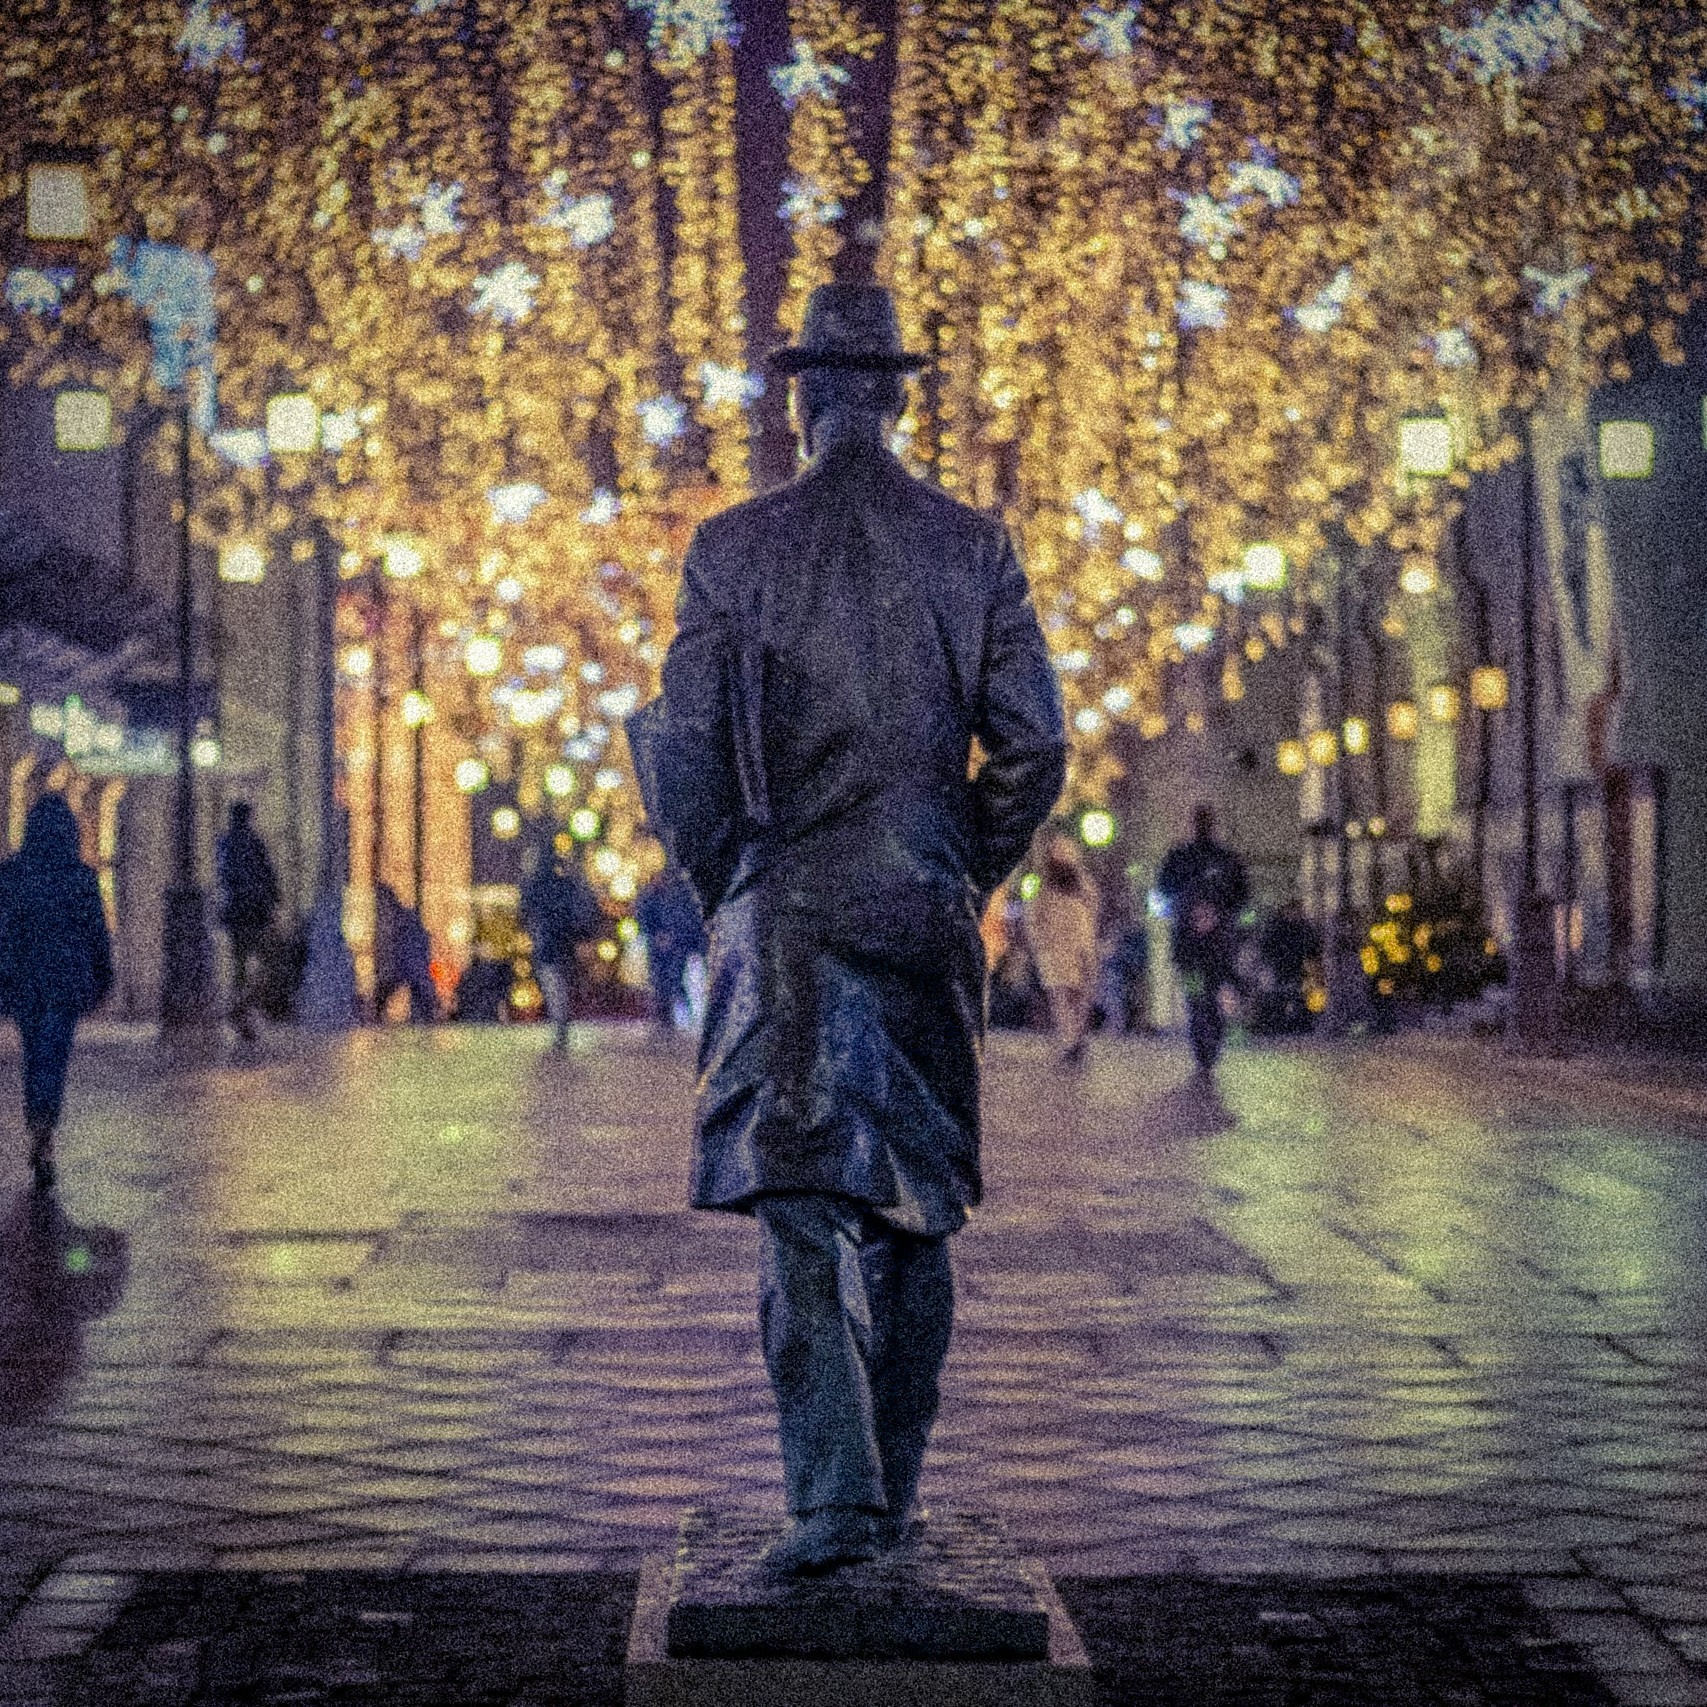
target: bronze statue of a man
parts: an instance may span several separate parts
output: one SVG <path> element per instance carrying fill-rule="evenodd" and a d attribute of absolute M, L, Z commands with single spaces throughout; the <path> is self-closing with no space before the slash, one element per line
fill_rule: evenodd
<path fill-rule="evenodd" d="M 891 297 L 875 285 L 828 285 L 812 294 L 800 343 L 774 358 L 797 381 L 796 414 L 811 463 L 793 482 L 704 522 L 687 555 L 663 695 L 630 730 L 650 808 L 710 920 L 709 990 L 697 1111 L 693 1204 L 756 1214 L 761 1234 L 761 1338 L 777 1401 L 791 1524 L 766 1556 L 778 1573 L 821 1571 L 874 1555 L 908 1536 L 951 1329 L 952 1287 L 946 1240 L 980 1198 L 979 1093 L 985 970 L 978 923 L 984 902 L 1015 866 L 1062 787 L 1065 749 L 1059 693 L 1023 572 L 1004 526 L 908 474 L 887 446 L 904 401 L 903 375 L 924 359 L 904 352 Z M 971 775 L 974 740 L 985 758 Z"/>

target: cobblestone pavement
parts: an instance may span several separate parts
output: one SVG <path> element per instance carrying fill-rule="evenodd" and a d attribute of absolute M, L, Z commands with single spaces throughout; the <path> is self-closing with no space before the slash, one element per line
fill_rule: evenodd
<path fill-rule="evenodd" d="M 996 1510 L 1056 1573 L 1085 1579 L 1173 1574 L 1350 1580 L 1400 1574 L 1514 1578 L 1623 1702 L 1707 1704 L 1707 1102 L 1688 1081 L 1508 1059 L 1475 1045 L 1346 1045 L 1230 1055 L 1217 1094 L 1189 1084 L 1177 1045 L 1098 1043 L 1086 1073 L 1063 1077 L 1036 1038 L 999 1038 L 989 1059 L 988 1203 L 957 1243 L 959 1324 L 926 1492 L 941 1503 Z M 136 1036 L 100 1035 L 75 1065 L 58 1222 L 29 1216 L 18 1137 L 0 1165 L 0 1700 L 27 1698 L 135 1593 L 139 1573 L 178 1571 L 626 1572 L 666 1540 L 689 1502 L 777 1503 L 780 1475 L 754 1326 L 753 1242 L 746 1222 L 682 1212 L 691 1067 L 622 1029 L 579 1033 L 567 1059 L 544 1054 L 539 1031 L 446 1029 L 322 1042 L 274 1037 L 248 1060 L 177 1073 Z M 15 1059 L 0 1057 L 0 1110 L 16 1108 Z"/>

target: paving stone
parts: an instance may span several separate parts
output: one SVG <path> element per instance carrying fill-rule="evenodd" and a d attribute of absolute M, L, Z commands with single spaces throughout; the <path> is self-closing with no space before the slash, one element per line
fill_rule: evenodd
<path fill-rule="evenodd" d="M 1707 1123 L 1659 1125 L 1579 1063 L 1567 1117 L 1545 1083 L 1515 1080 L 1501 1057 L 1412 1053 L 1407 1045 L 1230 1051 L 1218 1077 L 1228 1125 L 1210 1140 L 1178 1127 L 1183 1067 L 1175 1044 L 1097 1040 L 1084 1082 L 1058 1081 L 1039 1039 L 996 1036 L 988 1060 L 987 1201 L 956 1248 L 963 1302 L 926 1496 L 1001 1509 L 1046 1561 L 1176 1570 L 1180 1554 L 1452 1580 L 1467 1570 L 1594 1578 L 1651 1634 L 1695 1627 L 1680 1596 L 1707 1594 L 1707 1272 L 1697 1234 L 1707 1202 Z M 88 1327 L 81 1366 L 54 1400 L 0 1433 L 0 1617 L 17 1580 L 69 1562 L 119 1575 L 172 1565 L 313 1564 L 485 1558 L 495 1574 L 529 1558 L 636 1563 L 698 1498 L 780 1499 L 774 1423 L 754 1329 L 753 1228 L 742 1220 L 681 1211 L 692 1063 L 647 1057 L 619 1028 L 581 1033 L 575 1081 L 547 1079 L 529 1028 L 321 1041 L 271 1034 L 264 1064 L 163 1075 L 135 1036 L 96 1025 L 80 1049 L 65 1148 L 68 1207 L 87 1226 L 122 1225 L 131 1237 L 130 1288 L 118 1313 Z M 529 1148 L 511 1168 L 423 1168 L 448 1118 L 490 1146 L 523 1119 Z M 273 1285 L 258 1260 L 279 1252 L 329 1283 Z M 1425 1239 L 1450 1276 L 1428 1291 L 1405 1266 Z M 1646 1280 L 1625 1286 L 1618 1254 L 1639 1230 Z M 0 1215 L 19 1183 L 16 1155 L 0 1145 Z M 0 1076 L 16 1072 L 9 1033 L 0 1037 Z M 365 1134 L 359 1167 L 340 1135 Z M 1583 1598 L 1557 1610 L 1610 1614 Z"/>

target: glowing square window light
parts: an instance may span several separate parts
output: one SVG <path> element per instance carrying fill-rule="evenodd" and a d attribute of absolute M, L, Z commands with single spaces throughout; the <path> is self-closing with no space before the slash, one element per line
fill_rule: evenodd
<path fill-rule="evenodd" d="M 1406 699 L 1392 701 L 1387 710 L 1388 735 L 1395 740 L 1404 741 L 1417 739 L 1420 727 L 1420 715 L 1416 702 Z"/>
<path fill-rule="evenodd" d="M 307 393 L 277 393 L 268 399 L 266 410 L 266 440 L 270 452 L 289 454 L 308 454 L 318 450 L 321 442 L 321 420 L 318 405 Z"/>
<path fill-rule="evenodd" d="M 1606 421 L 1598 428 L 1601 474 L 1608 479 L 1647 479 L 1653 475 L 1655 463 L 1655 432 L 1652 424 L 1636 421 Z"/>
<path fill-rule="evenodd" d="M 26 185 L 26 234 L 33 241 L 85 241 L 91 235 L 91 222 L 87 169 L 76 163 L 37 163 L 28 167 Z"/>
<path fill-rule="evenodd" d="M 258 584 L 264 580 L 267 566 L 266 553 L 260 545 L 248 539 L 222 542 L 218 556 L 218 575 L 220 580 L 236 584 Z"/>
<path fill-rule="evenodd" d="M 1461 701 L 1458 689 L 1450 684 L 1440 683 L 1428 688 L 1427 699 L 1429 715 L 1432 720 L 1443 724 L 1456 722 L 1459 716 Z"/>
<path fill-rule="evenodd" d="M 1494 665 L 1481 665 L 1472 670 L 1470 677 L 1471 702 L 1480 712 L 1503 710 L 1509 702 L 1509 678 L 1505 668 Z"/>
<path fill-rule="evenodd" d="M 1258 542 L 1247 547 L 1242 554 L 1241 571 L 1244 581 L 1249 587 L 1259 590 L 1278 590 L 1285 585 L 1287 574 L 1287 561 L 1284 549 L 1270 542 Z"/>
<path fill-rule="evenodd" d="M 1401 472 L 1407 476 L 1442 478 L 1451 475 L 1454 459 L 1453 433 L 1450 421 L 1442 417 L 1410 417 L 1401 421 L 1399 455 Z"/>
<path fill-rule="evenodd" d="M 391 579 L 410 579 L 420 574 L 425 566 L 425 557 L 419 545 L 413 540 L 404 536 L 388 535 L 379 541 L 385 573 Z"/>
<path fill-rule="evenodd" d="M 102 391 L 90 389 L 70 389 L 57 392 L 54 399 L 54 428 L 56 449 L 62 452 L 89 452 L 107 450 L 112 442 L 113 408 L 110 396 Z"/>
<path fill-rule="evenodd" d="M 1342 735 L 1344 749 L 1349 755 L 1363 755 L 1369 749 L 1370 733 L 1369 724 L 1365 718 L 1353 716 L 1346 719 L 1343 724 Z"/>

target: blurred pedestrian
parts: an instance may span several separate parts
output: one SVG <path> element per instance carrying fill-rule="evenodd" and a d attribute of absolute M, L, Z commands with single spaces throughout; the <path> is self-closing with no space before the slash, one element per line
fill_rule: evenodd
<path fill-rule="evenodd" d="M 230 806 L 228 828 L 218 841 L 217 873 L 222 895 L 220 919 L 230 936 L 234 985 L 232 1021 L 244 1041 L 253 1041 L 258 961 L 265 948 L 280 895 L 276 874 L 267 847 L 252 825 L 252 806 L 243 800 Z"/>
<path fill-rule="evenodd" d="M 410 997 L 409 1019 L 414 1024 L 431 1023 L 438 1018 L 438 995 L 431 974 L 431 940 L 417 911 L 403 903 L 391 885 L 381 882 L 375 889 L 375 1019 L 382 1022 L 389 1002 L 398 989 L 407 989 Z"/>
<path fill-rule="evenodd" d="M 1239 918 L 1249 896 L 1248 874 L 1238 855 L 1215 840 L 1213 809 L 1201 804 L 1194 809 L 1192 839 L 1169 850 L 1158 872 L 1155 887 L 1168 905 L 1173 926 L 1173 957 L 1185 990 L 1190 1042 L 1199 1071 L 1207 1073 L 1218 1059 L 1225 1029 L 1221 990 L 1236 985 L 1234 961 Z"/>
<path fill-rule="evenodd" d="M 1026 906 L 1025 929 L 1039 978 L 1047 994 L 1052 1024 L 1064 1064 L 1077 1065 L 1083 1060 L 1099 966 L 1097 941 L 1098 895 L 1072 838 L 1057 832 L 1048 838 L 1041 864 L 1039 888 Z"/>
<path fill-rule="evenodd" d="M 1149 938 L 1145 920 L 1131 916 L 1129 907 L 1127 915 L 1118 925 L 1107 945 L 1103 967 L 1103 985 L 1106 993 L 1104 1023 L 1112 1030 L 1127 1034 L 1149 1030 Z"/>
<path fill-rule="evenodd" d="M 706 953 L 707 940 L 699 904 L 685 875 L 674 864 L 668 864 L 650 880 L 635 904 L 635 916 L 646 945 L 648 976 L 651 988 L 654 1027 L 660 1037 L 673 1034 L 675 1005 L 684 996 L 684 983 L 690 957 Z"/>
<path fill-rule="evenodd" d="M 1312 966 L 1321 959 L 1321 935 L 1304 913 L 1302 901 L 1294 895 L 1267 922 L 1259 940 L 1259 952 L 1268 982 L 1253 1029 L 1275 1034 L 1308 1033 L 1315 1022 L 1306 1000 L 1306 981 Z"/>
<path fill-rule="evenodd" d="M 506 1020 L 515 979 L 514 969 L 510 960 L 485 943 L 477 941 L 471 962 L 462 972 L 455 987 L 451 1012 L 452 1021 L 461 1023 L 496 1024 Z"/>
<path fill-rule="evenodd" d="M 78 824 L 63 795 L 48 792 L 31 806 L 20 851 L 0 866 L 0 1010 L 14 1018 L 22 1038 L 25 1120 L 30 1142 L 30 1164 L 36 1190 L 49 1193 L 55 1185 L 53 1142 L 61 1116 L 67 1071 L 77 1022 L 105 997 L 113 982 L 111 944 L 96 873 L 81 860 Z"/>
<path fill-rule="evenodd" d="M 534 972 L 545 998 L 548 1016 L 554 1027 L 553 1049 L 562 1052 L 566 1047 L 578 969 L 576 950 L 580 944 L 598 939 L 607 926 L 605 916 L 593 888 L 574 859 L 557 853 L 553 845 L 541 848 L 535 869 L 522 888 L 521 903 L 522 923 L 531 941 Z"/>

